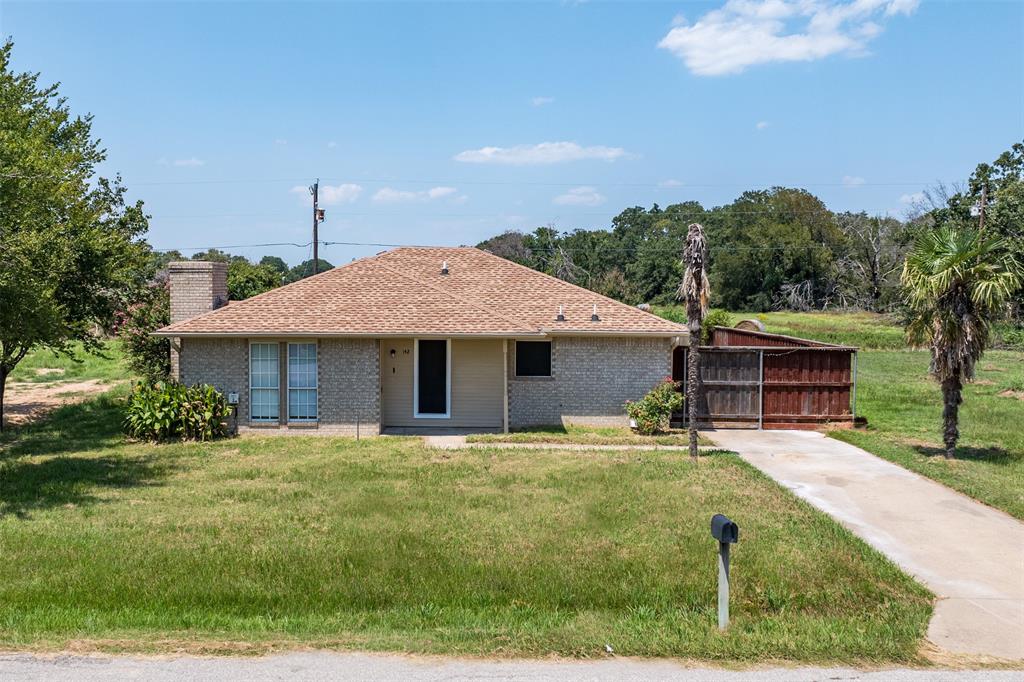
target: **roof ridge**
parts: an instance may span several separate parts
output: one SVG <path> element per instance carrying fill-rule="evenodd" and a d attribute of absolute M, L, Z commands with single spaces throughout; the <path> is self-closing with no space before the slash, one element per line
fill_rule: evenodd
<path fill-rule="evenodd" d="M 625 303 L 578 285 L 572 283 L 536 269 L 530 267 L 509 259 L 503 258 L 483 249 L 476 247 L 468 247 L 490 257 L 510 264 L 554 281 L 562 285 L 567 286 L 606 300 L 615 305 L 656 319 L 661 322 L 676 325 L 672 321 L 639 308 Z"/>
<path fill-rule="evenodd" d="M 235 300 L 228 299 L 228 303 L 236 305 L 247 305 L 251 302 L 281 291 L 286 288 L 316 280 L 335 271 L 341 270 L 359 263 L 377 258 L 389 252 L 385 251 L 377 254 L 356 259 L 342 265 L 336 266 L 324 271 L 268 290 L 248 298 Z M 208 317 L 227 309 L 228 305 L 226 304 L 217 308 L 171 323 L 160 328 L 160 330 L 169 328 L 185 322 L 190 322 Z M 234 310 L 238 310 L 237 306 Z"/>
<path fill-rule="evenodd" d="M 494 310 L 482 303 L 473 299 L 452 293 L 430 283 L 422 280 L 414 276 L 391 267 L 384 262 L 380 262 L 380 266 L 398 275 L 443 294 L 457 301 L 477 308 L 489 314 L 505 320 L 521 327 L 525 330 L 532 332 L 540 331 L 522 320 L 517 318 L 507 316 Z"/>

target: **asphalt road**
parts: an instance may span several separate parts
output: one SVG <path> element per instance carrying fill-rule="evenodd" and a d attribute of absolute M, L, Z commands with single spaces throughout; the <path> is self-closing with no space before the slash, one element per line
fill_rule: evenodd
<path fill-rule="evenodd" d="M 524 682 L 554 680 L 558 682 L 651 681 L 686 680 L 692 682 L 880 682 L 1018 682 L 1021 678 L 1021 671 L 973 671 L 888 669 L 871 671 L 837 668 L 776 668 L 741 671 L 688 667 L 676 662 L 627 659 L 612 659 L 589 661 L 499 661 L 325 652 L 302 652 L 252 658 L 48 656 L 21 654 L 0 655 L 0 680 L 11 682 L 34 680 L 61 682 L 76 680 L 144 680 L 154 682 L 177 680 L 202 681 L 242 680 L 258 682 L 274 680 L 376 680 L 410 682 L 473 680 L 494 680 Z"/>

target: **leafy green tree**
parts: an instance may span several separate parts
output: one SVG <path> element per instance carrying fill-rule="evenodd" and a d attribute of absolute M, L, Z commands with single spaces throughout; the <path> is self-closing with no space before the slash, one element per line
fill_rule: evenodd
<path fill-rule="evenodd" d="M 268 265 L 255 265 L 243 258 L 235 258 L 229 262 L 227 277 L 228 294 L 229 300 L 242 300 L 278 287 L 282 284 L 282 278 L 279 272 Z"/>
<path fill-rule="evenodd" d="M 74 342 L 81 342 L 87 350 L 99 350 L 101 343 L 96 330 L 112 327 L 115 314 L 147 280 L 151 272 L 148 245 L 141 239 L 148 226 L 142 203 L 128 204 L 119 176 L 112 181 L 95 175 L 96 165 L 105 159 L 105 152 L 91 135 L 92 116 L 73 116 L 57 85 L 41 86 L 38 73 L 15 73 L 11 68 L 12 41 L 0 47 L 0 264 L 0 425 L 2 429 L 3 394 L 7 377 L 28 352 L 40 346 L 71 355 Z"/>
<path fill-rule="evenodd" d="M 985 205 L 983 235 L 993 234 L 1004 240 L 1011 251 L 1016 254 L 1024 254 L 1024 143 L 1018 142 L 1002 154 L 992 163 L 980 163 L 968 180 L 966 188 L 949 196 L 946 205 L 933 211 L 931 215 L 933 224 L 941 224 L 951 220 L 963 223 L 973 222 L 980 225 L 980 210 L 984 193 Z M 1024 291 L 1018 291 L 1013 300 L 1018 318 L 1024 311 Z"/>
<path fill-rule="evenodd" d="M 291 283 L 313 275 L 313 262 L 311 258 L 290 269 L 285 279 L 286 283 Z M 318 270 L 320 274 L 334 268 L 334 265 L 323 259 L 318 259 Z"/>
<path fill-rule="evenodd" d="M 282 258 L 275 256 L 263 256 L 259 262 L 259 265 L 268 267 L 276 271 L 283 280 L 289 271 L 287 264 Z"/>
<path fill-rule="evenodd" d="M 169 289 L 166 281 L 153 284 L 139 294 L 135 301 L 118 314 L 118 321 L 114 330 L 123 345 L 129 366 L 137 374 L 152 382 L 167 380 L 170 373 L 170 354 L 171 346 L 169 338 L 152 336 L 152 332 L 170 323 Z"/>
<path fill-rule="evenodd" d="M 918 238 L 904 265 L 902 279 L 914 317 L 908 327 L 908 337 L 915 344 L 929 344 L 931 352 L 931 372 L 940 383 L 943 396 L 943 436 L 946 458 L 953 458 L 959 436 L 958 415 L 963 383 L 973 379 L 975 365 L 991 342 L 993 322 L 1004 313 L 1006 304 L 1020 287 L 1022 278 L 1021 266 L 1009 249 L 1006 241 L 993 235 L 984 236 L 972 228 L 950 223 L 924 233 Z"/>
<path fill-rule="evenodd" d="M 830 304 L 835 294 L 835 253 L 842 250 L 844 238 L 835 223 L 834 216 L 818 198 L 803 190 L 776 187 L 770 190 L 746 192 L 730 205 L 714 209 L 708 222 L 708 239 L 717 249 L 711 253 L 711 280 L 718 304 L 732 310 L 767 310 L 776 307 L 812 308 Z"/>

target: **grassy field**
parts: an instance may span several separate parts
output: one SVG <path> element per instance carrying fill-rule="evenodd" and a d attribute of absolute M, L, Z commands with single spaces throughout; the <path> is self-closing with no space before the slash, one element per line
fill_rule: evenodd
<path fill-rule="evenodd" d="M 570 424 L 560 427 L 548 426 L 524 428 L 505 434 L 475 434 L 466 437 L 468 442 L 486 443 L 495 442 L 601 445 L 656 445 L 689 446 L 687 431 L 675 429 L 663 434 L 652 436 L 641 435 L 626 427 L 595 427 Z M 699 442 L 706 445 L 710 442 L 701 436 Z"/>
<path fill-rule="evenodd" d="M 130 374 L 125 365 L 123 353 L 117 340 L 107 341 L 101 354 L 84 353 L 79 343 L 75 348 L 74 358 L 58 355 L 49 350 L 41 349 L 30 353 L 18 364 L 8 380 L 14 382 L 43 382 L 94 379 L 109 381 L 129 378 Z"/>
<path fill-rule="evenodd" d="M 936 480 L 1024 520 L 1024 403 L 1024 353 L 1008 351 L 989 351 L 978 366 L 977 381 L 966 386 L 960 413 L 961 440 L 957 458 L 946 461 L 941 452 L 941 392 L 936 382 L 927 376 L 929 357 L 924 351 L 871 351 L 860 353 L 857 411 L 868 418 L 868 430 L 838 431 L 832 435 Z"/>
<path fill-rule="evenodd" d="M 769 332 L 812 339 L 835 344 L 856 346 L 862 349 L 875 350 L 885 349 L 892 350 L 905 349 L 907 345 L 903 328 L 890 316 L 866 312 L 793 312 L 782 311 L 764 313 L 742 312 L 730 313 L 731 325 L 743 319 L 757 319 L 765 324 Z M 997 344 L 1024 352 L 1024 331 L 1004 323 L 995 325 Z M 677 321 L 685 321 L 685 311 L 679 306 L 655 306 L 653 312 Z"/>
<path fill-rule="evenodd" d="M 729 454 L 706 455 L 694 466 L 684 453 L 561 452 L 498 450 L 436 451 L 414 439 L 244 438 L 209 444 L 126 444 L 118 433 L 119 407 L 110 395 L 64 409 L 0 442 L 0 648 L 60 649 L 69 645 L 97 650 L 241 652 L 300 646 L 465 654 L 601 656 L 607 643 L 619 654 L 761 661 L 915 662 L 931 609 L 931 595 L 850 534 Z M 708 534 L 708 518 L 716 511 L 730 513 L 742 529 L 733 557 L 734 622 L 727 634 L 718 633 L 715 617 L 715 544 Z"/>

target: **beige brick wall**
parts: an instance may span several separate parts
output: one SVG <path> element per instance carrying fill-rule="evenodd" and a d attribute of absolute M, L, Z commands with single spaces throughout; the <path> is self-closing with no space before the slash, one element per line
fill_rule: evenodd
<path fill-rule="evenodd" d="M 281 372 L 280 393 L 282 424 L 267 424 L 249 425 L 249 340 L 240 338 L 181 339 L 180 367 L 181 381 L 187 384 L 208 383 L 224 393 L 239 392 L 238 418 L 240 431 L 257 431 L 270 433 L 329 434 L 355 435 L 358 429 L 360 435 L 378 435 L 380 427 L 379 353 L 377 339 L 322 339 L 318 341 L 318 424 L 287 424 L 287 339 L 259 339 L 279 343 Z M 296 339 L 308 343 L 310 339 Z"/>
<path fill-rule="evenodd" d="M 180 340 L 180 381 L 186 385 L 201 384 L 210 384 L 226 395 L 230 392 L 239 392 L 238 416 L 240 425 L 248 421 L 248 344 L 245 339 L 229 338 L 198 339 L 194 338 L 185 338 Z"/>
<path fill-rule="evenodd" d="M 623 405 L 625 401 L 638 399 L 665 377 L 671 375 L 671 342 L 668 338 L 654 339 L 615 337 L 560 337 L 552 341 L 552 378 L 516 378 L 514 370 L 514 344 L 510 341 L 509 356 L 509 420 L 511 428 L 568 423 L 595 425 L 624 425 L 628 422 Z"/>
<path fill-rule="evenodd" d="M 380 399 L 379 348 L 377 339 L 321 339 L 318 350 L 318 369 L 320 429 L 326 432 L 355 435 L 357 424 L 361 435 L 377 435 L 380 430 Z"/>
<path fill-rule="evenodd" d="M 181 261 L 169 263 L 168 268 L 170 288 L 170 322 L 173 324 L 219 308 L 228 302 L 227 279 L 227 263 L 204 261 Z M 171 362 L 171 376 L 185 382 L 181 372 L 178 347 L 181 345 L 178 339 L 172 339 Z"/>

